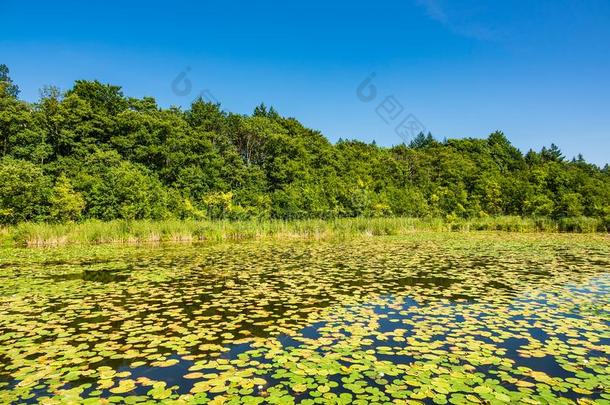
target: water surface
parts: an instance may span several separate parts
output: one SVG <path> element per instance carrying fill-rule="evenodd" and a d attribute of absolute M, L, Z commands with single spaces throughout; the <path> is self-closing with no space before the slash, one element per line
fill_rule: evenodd
<path fill-rule="evenodd" d="M 113 246 L 35 250 L 16 249 L 0 251 L 0 403 L 54 401 L 134 403 L 149 400 L 179 400 L 184 402 L 279 403 L 408 403 L 503 403 L 609 402 L 610 398 L 610 243 L 601 236 L 482 234 L 423 234 L 404 237 L 384 237 L 332 242 L 250 242 L 213 245 Z"/>

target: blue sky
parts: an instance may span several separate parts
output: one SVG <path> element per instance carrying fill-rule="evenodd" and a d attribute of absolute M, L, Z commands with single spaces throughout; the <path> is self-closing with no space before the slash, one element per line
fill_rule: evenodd
<path fill-rule="evenodd" d="M 3 0 L 0 30 L 0 63 L 6 63 L 25 100 L 36 101 L 40 87 L 51 84 L 67 90 L 75 79 L 95 79 L 123 86 L 127 96 L 154 96 L 162 106 L 177 105 L 186 106 L 205 89 L 229 111 L 247 114 L 261 101 L 323 133 L 331 139 L 356 138 L 389 146 L 403 141 L 394 131 L 394 120 L 387 125 L 375 109 L 389 95 L 403 106 L 402 115 L 412 114 L 437 137 L 484 137 L 496 129 L 503 130 L 514 145 L 524 150 L 557 143 L 569 158 L 580 152 L 592 162 L 602 165 L 610 162 L 610 4 L 607 0 L 575 1 L 478 1 L 410 0 L 378 2 L 349 1 L 263 2 L 217 0 L 161 2 L 151 1 L 74 1 L 50 2 Z M 367 104 L 357 97 L 356 88 L 373 72 L 377 98 Z M 193 87 L 186 96 L 173 90 L 172 82 L 183 72 Z"/>

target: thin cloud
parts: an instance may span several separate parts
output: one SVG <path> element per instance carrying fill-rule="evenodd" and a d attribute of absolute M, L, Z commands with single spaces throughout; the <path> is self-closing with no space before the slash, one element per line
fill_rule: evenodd
<path fill-rule="evenodd" d="M 462 9 L 451 8 L 442 0 L 414 0 L 419 7 L 423 8 L 427 16 L 431 19 L 438 22 L 455 34 L 481 40 L 493 40 L 498 39 L 498 35 L 497 31 L 492 29 L 476 20 L 479 13 L 474 12 L 475 8 L 471 8 L 466 10 L 462 7 Z"/>
<path fill-rule="evenodd" d="M 416 2 L 419 6 L 424 8 L 428 16 L 432 19 L 438 21 L 442 23 L 447 23 L 448 19 L 443 7 L 438 0 L 416 0 Z"/>

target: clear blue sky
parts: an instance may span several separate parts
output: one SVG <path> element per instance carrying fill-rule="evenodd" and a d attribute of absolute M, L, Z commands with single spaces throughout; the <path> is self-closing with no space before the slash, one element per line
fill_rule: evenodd
<path fill-rule="evenodd" d="M 248 113 L 261 101 L 323 133 L 331 139 L 354 138 L 390 145 L 403 142 L 375 111 L 376 104 L 392 94 L 404 107 L 404 114 L 413 114 L 437 137 L 483 137 L 497 129 L 503 130 L 511 141 L 523 150 L 557 143 L 569 158 L 580 152 L 590 161 L 602 165 L 610 161 L 610 0 L 473 1 L 411 0 L 378 2 L 309 0 L 305 2 L 208 0 L 187 2 L 125 1 L 71 1 L 55 2 L 2 0 L 0 30 L 0 63 L 6 63 L 25 100 L 36 101 L 40 87 L 51 84 L 67 90 L 75 79 L 95 79 L 123 86 L 126 95 L 155 97 L 162 106 L 177 105 L 186 106 L 206 88 L 229 112 Z M 356 95 L 356 87 L 372 72 L 376 73 L 377 100 L 365 104 Z M 172 89 L 172 81 L 187 68 L 193 91 L 188 95 L 177 95 Z"/>

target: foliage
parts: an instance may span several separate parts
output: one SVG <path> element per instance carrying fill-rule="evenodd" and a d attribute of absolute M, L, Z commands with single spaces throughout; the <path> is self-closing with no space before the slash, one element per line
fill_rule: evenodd
<path fill-rule="evenodd" d="M 485 139 L 466 138 L 438 141 L 430 134 L 417 136 L 409 145 L 401 144 L 388 148 L 349 139 L 332 144 L 323 135 L 261 103 L 250 116 L 223 112 L 219 105 L 196 99 L 189 109 L 161 108 L 150 96 L 139 99 L 126 97 L 120 87 L 81 79 L 64 93 L 53 87 L 44 88 L 39 101 L 31 104 L 17 99 L 18 89 L 12 82 L 4 65 L 0 65 L 0 155 L 8 181 L 41 182 L 40 190 L 29 184 L 0 186 L 0 220 L 4 225 L 24 221 L 51 221 L 176 218 L 181 219 L 326 219 L 346 217 L 439 217 L 455 221 L 500 216 L 520 216 L 557 221 L 573 217 L 588 217 L 607 225 L 610 214 L 610 169 L 589 164 L 580 156 L 569 161 L 556 145 L 523 154 L 498 130 Z"/>
<path fill-rule="evenodd" d="M 49 179 L 43 173 L 42 168 L 30 162 L 15 159 L 8 157 L 4 157 L 0 162 L 0 220 L 4 223 L 9 224 L 13 224 L 27 220 L 37 220 L 45 217 L 48 212 L 48 207 L 46 203 L 50 189 Z"/>
<path fill-rule="evenodd" d="M 9 75 L 10 72 L 8 67 L 4 64 L 0 64 L 0 92 L 5 92 L 9 95 L 15 98 L 19 95 L 20 91 L 18 86 L 15 84 L 13 82 Z"/>
<path fill-rule="evenodd" d="M 60 222 L 73 221 L 79 218 L 85 207 L 85 201 L 81 193 L 74 191 L 69 179 L 62 175 L 58 179 L 52 191 L 50 199 L 50 213 L 51 217 Z"/>

